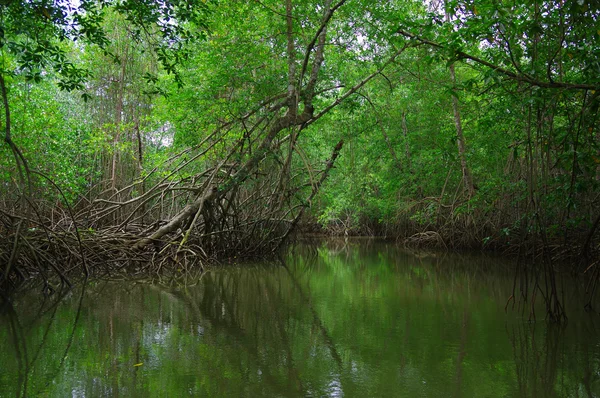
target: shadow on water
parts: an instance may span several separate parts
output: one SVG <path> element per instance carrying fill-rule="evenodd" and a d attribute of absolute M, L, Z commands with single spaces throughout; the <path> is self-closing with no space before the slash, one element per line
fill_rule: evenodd
<path fill-rule="evenodd" d="M 282 263 L 219 267 L 188 284 L 175 284 L 176 276 L 159 284 L 128 282 L 94 282 L 79 291 L 66 292 L 52 301 L 38 302 L 33 296 L 3 309 L 0 338 L 6 346 L 0 353 L 0 362 L 6 370 L 0 373 L 0 390 L 3 396 L 253 396 L 315 396 L 564 397 L 600 396 L 600 342 L 596 321 L 585 314 L 571 317 L 569 324 L 561 328 L 541 322 L 531 324 L 521 310 L 503 312 L 512 288 L 512 265 L 501 259 L 464 253 L 413 252 L 377 242 L 332 241 L 298 245 Z"/>

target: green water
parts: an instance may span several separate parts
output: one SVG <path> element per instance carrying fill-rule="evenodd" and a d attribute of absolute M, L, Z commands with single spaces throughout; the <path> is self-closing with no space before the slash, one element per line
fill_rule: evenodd
<path fill-rule="evenodd" d="M 303 245 L 287 256 L 286 267 L 276 264 L 215 267 L 189 286 L 170 286 L 167 278 L 160 284 L 121 282 L 96 282 L 59 300 L 45 302 L 33 294 L 0 313 L 0 396 L 103 397 L 262 396 L 367 397 L 600 397 L 600 317 L 583 312 L 578 305 L 569 309 L 569 322 L 564 328 L 546 324 L 540 311 L 537 322 L 529 322 L 529 309 L 503 312 L 512 290 L 512 262 L 476 255 L 410 252 L 389 244 L 366 241 L 347 243 L 340 241 Z M 578 289 L 565 289 L 567 300 L 576 302 Z"/>

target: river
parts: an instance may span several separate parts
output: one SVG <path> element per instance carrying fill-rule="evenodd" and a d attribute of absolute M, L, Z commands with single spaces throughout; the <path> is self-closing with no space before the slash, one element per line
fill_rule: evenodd
<path fill-rule="evenodd" d="M 543 308 L 538 306 L 535 321 L 530 312 L 531 306 L 519 300 L 505 312 L 506 303 L 513 291 L 514 261 L 479 254 L 411 251 L 393 244 L 370 240 L 306 242 L 292 249 L 283 262 L 214 266 L 199 279 L 164 276 L 153 283 L 138 281 L 96 281 L 67 293 L 64 297 L 44 299 L 36 291 L 24 296 L 0 314 L 0 396 L 99 397 L 181 397 L 185 396 L 230 397 L 589 397 L 600 395 L 600 316 L 585 312 L 578 301 L 581 291 L 565 282 L 564 297 L 569 303 L 569 323 L 561 326 L 545 323 Z"/>

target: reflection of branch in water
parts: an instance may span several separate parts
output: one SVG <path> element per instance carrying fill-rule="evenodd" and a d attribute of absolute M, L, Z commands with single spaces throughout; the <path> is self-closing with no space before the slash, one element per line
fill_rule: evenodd
<path fill-rule="evenodd" d="M 462 377 L 463 362 L 467 353 L 466 350 L 466 346 L 468 339 L 468 326 L 470 314 L 466 307 L 463 311 L 461 330 L 461 337 L 456 366 L 455 385 L 455 390 L 454 397 L 461 397 Z"/>
<path fill-rule="evenodd" d="M 8 317 L 13 338 L 13 344 L 14 346 L 18 364 L 18 388 L 16 396 L 18 397 L 23 396 L 23 397 L 27 396 L 26 391 L 27 385 L 28 363 L 26 341 L 22 328 L 19 322 L 18 317 L 13 307 L 9 301 L 4 301 L 5 305 L 3 311 L 6 310 Z M 21 344 L 23 347 L 23 351 L 21 351 Z M 21 394 L 21 387 L 23 387 L 23 391 Z"/>
<path fill-rule="evenodd" d="M 239 324 L 235 323 L 235 312 L 229 300 L 226 299 L 227 296 L 237 297 L 237 294 L 230 293 L 234 290 L 237 292 L 237 283 L 232 287 L 225 283 L 221 277 L 218 283 L 213 282 L 215 278 L 205 278 L 203 284 L 205 289 L 212 289 L 218 291 L 218 294 L 214 291 L 207 296 L 213 298 L 217 297 L 221 299 L 220 303 L 224 305 L 227 309 L 226 313 L 231 315 L 230 321 L 211 313 L 210 308 L 217 309 L 218 305 L 217 301 L 204 298 L 200 307 L 187 291 L 174 291 L 168 290 L 164 287 L 154 285 L 153 287 L 178 300 L 187 306 L 196 315 L 197 319 L 207 320 L 215 329 L 224 331 L 228 336 L 237 337 L 236 341 L 243 346 L 250 355 L 249 359 L 254 360 L 263 377 L 272 388 L 276 391 L 278 396 L 286 396 L 290 394 L 290 391 L 286 389 L 278 382 L 276 377 L 270 372 L 270 368 L 261 363 L 261 356 L 256 347 L 249 343 L 254 340 L 245 339 L 246 335 L 243 328 Z"/>
<path fill-rule="evenodd" d="M 322 247 L 328 250 L 330 255 L 335 256 L 339 255 L 343 253 L 348 257 L 349 256 L 351 247 L 347 238 L 344 239 L 340 238 L 332 238 L 323 242 Z"/>
<path fill-rule="evenodd" d="M 75 332 L 77 328 L 78 323 L 81 313 L 82 305 L 87 284 L 87 280 L 81 285 L 81 293 L 78 304 L 75 318 L 74 318 L 72 330 L 70 334 L 68 342 L 63 355 L 54 375 L 47 378 L 48 379 L 45 386 L 48 387 L 53 379 L 57 376 L 60 370 L 63 366 L 74 339 Z"/>
<path fill-rule="evenodd" d="M 46 300 L 48 299 L 48 295 L 44 295 L 44 299 L 36 315 L 31 319 L 30 323 L 26 325 L 26 329 L 30 328 L 46 315 L 48 312 L 52 311 L 51 319 L 53 319 L 59 305 L 68 293 L 73 290 L 69 287 L 65 287 L 60 290 L 60 294 L 54 293 L 55 294 L 59 294 L 55 298 L 52 304 L 46 307 Z"/>
<path fill-rule="evenodd" d="M 21 395 L 20 389 L 23 387 L 23 392 L 22 396 L 27 396 L 28 377 L 30 372 L 46 342 L 46 340 L 54 320 L 59 305 L 70 289 L 65 289 L 57 298 L 52 305 L 45 309 L 46 299 L 45 298 L 32 322 L 24 328 L 21 324 L 18 316 L 11 303 L 7 301 L 4 304 L 2 311 L 7 313 L 13 334 L 13 342 L 17 356 L 18 367 L 18 389 L 17 396 Z M 30 361 L 28 358 L 24 329 L 30 330 L 34 322 L 41 318 L 50 311 L 52 311 L 49 322 L 43 335 L 42 340 Z M 23 344 L 23 355 L 18 347 Z"/>
<path fill-rule="evenodd" d="M 25 375 L 25 379 L 24 396 L 26 396 L 26 387 L 29 374 L 35 363 L 45 344 L 56 315 L 58 308 L 59 301 L 63 299 L 66 294 L 66 293 L 60 297 L 51 307 L 53 310 L 48 323 L 41 342 L 27 367 Z M 25 337 L 22 338 L 25 339 Z"/>
<path fill-rule="evenodd" d="M 298 371 L 293 366 L 293 358 L 289 340 L 284 325 L 282 325 L 280 316 L 275 316 L 280 336 L 280 341 L 284 344 L 286 353 L 286 361 L 288 373 L 288 383 L 292 378 L 295 381 L 298 392 L 303 396 L 304 392 L 302 383 L 298 375 Z M 264 295 L 267 305 L 271 308 L 269 313 L 274 313 L 278 308 L 277 303 L 269 298 L 278 296 L 268 287 L 268 284 L 261 284 L 261 280 L 257 272 L 246 272 L 245 274 L 251 276 L 255 284 L 261 292 L 268 293 Z M 233 320 L 237 319 L 235 309 L 232 303 L 228 299 L 227 295 L 223 294 L 222 297 L 225 304 L 228 310 L 232 315 Z M 239 292 L 240 279 L 230 278 L 230 282 L 234 285 L 235 289 L 230 297 L 240 297 Z M 227 292 L 233 288 L 226 288 L 222 291 Z M 257 329 L 254 334 L 258 336 Z M 259 325 L 255 322 L 256 327 Z"/>
<path fill-rule="evenodd" d="M 303 258 L 314 264 L 314 261 L 310 261 L 318 258 L 319 254 L 319 248 L 322 243 L 322 238 L 314 239 L 304 237 L 299 240 L 294 240 L 290 243 L 285 251 L 278 251 L 274 253 L 276 257 L 281 258 L 283 253 L 292 258 Z"/>
<path fill-rule="evenodd" d="M 507 327 L 506 331 L 511 343 L 513 350 L 513 356 L 515 364 L 516 377 L 519 395 L 522 396 L 527 396 L 527 363 L 524 359 L 528 357 L 528 343 L 523 344 L 520 328 L 517 332 L 513 327 L 512 335 Z M 517 335 L 519 338 L 519 343 L 517 343 Z"/>
<path fill-rule="evenodd" d="M 135 355 L 135 359 L 134 363 L 138 364 L 142 363 L 141 356 L 142 345 L 144 326 L 144 317 L 141 317 L 139 325 L 139 329 L 136 335 L 135 349 L 134 351 Z M 135 370 L 133 374 L 133 380 L 134 392 L 136 392 L 138 384 L 138 372 L 139 367 L 134 367 Z M 145 300 L 145 289 L 139 289 L 139 294 L 141 307 L 143 312 Z"/>
<path fill-rule="evenodd" d="M 313 317 L 314 322 L 320 330 L 323 335 L 325 341 L 330 351 L 331 355 L 336 362 L 340 370 L 340 372 L 343 367 L 343 363 L 341 358 L 339 354 L 331 337 L 327 331 L 316 311 L 312 305 L 310 301 L 304 293 L 299 283 L 287 266 L 286 262 L 282 262 L 282 266 L 286 269 L 294 285 L 297 289 L 303 301 L 307 303 L 309 309 Z"/>
<path fill-rule="evenodd" d="M 291 253 L 288 258 L 297 259 L 303 259 L 301 269 L 296 260 L 295 266 L 295 270 L 301 270 L 297 272 L 299 272 L 301 277 L 313 271 L 313 265 L 317 264 L 317 260 L 319 256 L 318 248 L 315 246 L 310 246 L 315 250 L 311 250 L 310 255 L 307 255 L 301 252 L 301 254 L 297 256 L 295 252 L 289 252 Z M 287 260 L 283 257 L 281 252 L 276 253 L 277 264 L 279 267 L 279 263 L 285 264 Z"/>
<path fill-rule="evenodd" d="M 558 395 L 555 389 L 557 386 L 558 365 L 559 357 L 559 343 L 564 337 L 562 328 L 554 327 L 550 326 L 546 331 L 543 342 L 538 342 L 535 337 L 535 325 L 530 328 L 522 324 L 517 326 L 518 329 L 513 328 L 512 333 L 507 330 L 513 349 L 517 381 L 519 388 L 519 396 L 528 396 L 550 397 Z"/>
<path fill-rule="evenodd" d="M 236 312 L 232 303 L 228 298 L 231 297 L 239 297 L 239 293 L 240 279 L 236 278 L 228 278 L 231 286 L 223 283 L 225 278 L 220 278 L 218 287 L 220 288 L 220 292 L 219 296 L 227 309 L 227 313 L 231 314 L 231 321 L 228 325 L 223 317 L 223 320 L 230 332 L 235 331 L 238 336 L 246 337 L 242 327 L 238 324 L 233 324 L 236 320 Z M 276 377 L 272 375 L 267 364 L 267 366 L 259 366 L 263 376 L 268 380 L 270 385 L 286 396 L 290 392 L 286 390 L 277 381 Z M 250 342 L 246 342 L 246 339 L 239 339 L 238 341 L 245 346 L 246 350 L 256 359 L 257 364 L 261 365 L 261 356 L 256 346 Z M 212 317 L 211 320 L 215 323 L 217 323 L 217 317 Z M 254 335 L 258 337 L 258 330 L 254 330 Z M 257 322 L 254 326 L 258 327 Z M 255 273 L 252 274 L 256 277 Z M 231 294 L 226 293 L 231 292 Z"/>
<path fill-rule="evenodd" d="M 584 359 L 583 362 L 585 367 L 584 374 L 581 380 L 588 397 L 593 397 L 595 396 L 592 390 L 592 385 L 598 383 L 600 374 L 595 366 L 598 364 L 593 363 L 594 353 L 590 351 L 590 346 L 586 343 L 581 353 Z M 596 336 L 597 332 L 592 320 L 592 325 L 593 331 L 588 331 L 588 335 L 592 336 Z"/>
<path fill-rule="evenodd" d="M 284 344 L 286 352 L 286 360 L 288 371 L 288 375 L 289 379 L 293 379 L 296 383 L 296 387 L 303 396 L 304 394 L 304 389 L 302 381 L 299 376 L 298 371 L 294 366 L 293 355 L 290 344 L 290 341 L 286 332 L 285 326 L 282 322 L 282 317 L 276 315 L 276 319 L 281 340 Z M 276 293 L 274 293 L 272 289 L 272 285 L 264 284 L 264 291 L 268 291 L 269 293 L 268 297 L 276 297 Z M 277 308 L 277 304 L 270 300 L 268 300 L 268 304 L 272 307 L 271 311 L 275 311 Z M 261 283 L 257 278 L 257 284 Z"/>
<path fill-rule="evenodd" d="M 28 397 L 28 388 L 29 376 L 43 348 L 46 344 L 48 336 L 55 319 L 59 305 L 70 290 L 68 289 L 56 299 L 54 303 L 44 310 L 44 302 L 37 313 L 36 318 L 38 320 L 50 311 L 52 311 L 40 343 L 37 347 L 33 356 L 29 360 L 27 348 L 27 336 L 13 307 L 9 302 L 5 302 L 2 312 L 7 312 L 11 328 L 18 366 L 18 384 L 17 396 Z M 68 343 L 61 361 L 55 374 L 49 377 L 46 386 L 46 388 L 56 376 L 63 365 L 71 346 L 79 317 L 86 285 L 84 283 L 78 306 L 77 314 L 74 321 L 73 329 L 70 335 Z M 29 330 L 32 325 L 28 325 Z"/>

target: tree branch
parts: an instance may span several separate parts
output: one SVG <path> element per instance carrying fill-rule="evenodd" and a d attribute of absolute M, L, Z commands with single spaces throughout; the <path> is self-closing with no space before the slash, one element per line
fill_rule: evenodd
<path fill-rule="evenodd" d="M 304 60 L 302 65 L 302 69 L 299 77 L 299 81 L 301 82 L 306 72 L 308 65 L 310 55 L 322 32 L 326 27 L 330 20 L 336 10 L 344 4 L 346 0 L 341 0 L 333 6 L 325 14 L 321 25 L 315 34 L 313 38 L 307 47 L 305 54 Z M 328 1 L 329 5 L 332 1 Z"/>
<path fill-rule="evenodd" d="M 547 82 L 538 80 L 528 75 L 523 74 L 519 74 L 478 57 L 469 54 L 462 51 L 457 51 L 456 54 L 458 60 L 467 59 L 490 68 L 497 72 L 517 81 L 527 83 L 537 87 L 555 89 L 600 90 L 600 85 L 575 83 L 555 82 Z M 438 49 L 447 49 L 446 47 L 440 44 L 421 37 L 400 29 L 396 32 L 406 37 Z"/>
<path fill-rule="evenodd" d="M 341 96 L 332 103 L 319 112 L 317 115 L 313 116 L 310 120 L 305 123 L 304 127 L 305 127 L 313 123 L 334 108 L 344 101 L 348 97 L 356 92 L 365 85 L 371 80 L 378 75 L 390 64 L 405 50 L 409 47 L 409 43 L 406 43 L 403 47 L 395 52 L 379 69 L 368 76 L 351 88 Z"/>

